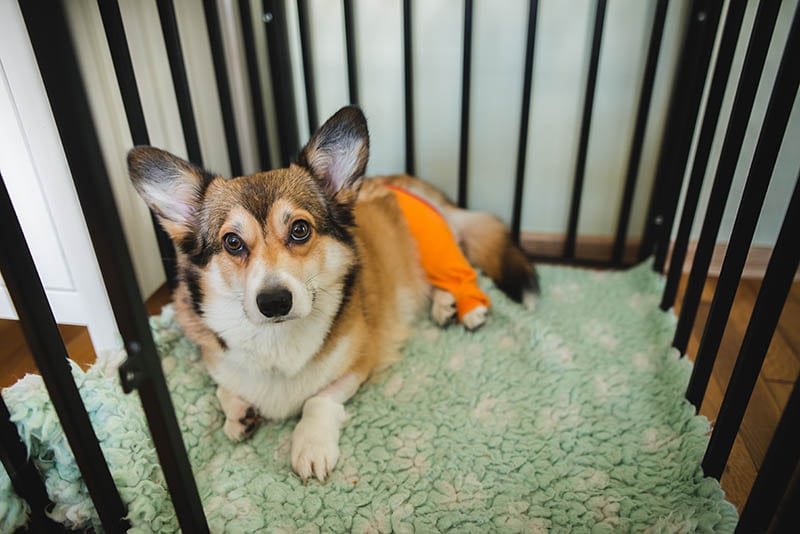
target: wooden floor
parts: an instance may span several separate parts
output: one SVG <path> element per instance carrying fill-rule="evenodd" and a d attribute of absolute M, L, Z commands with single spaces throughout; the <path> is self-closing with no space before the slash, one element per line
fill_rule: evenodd
<path fill-rule="evenodd" d="M 773 337 L 765 360 L 721 481 L 728 498 L 741 511 L 793 386 L 800 372 L 800 282 L 795 282 L 792 287 Z M 760 286 L 760 280 L 742 280 L 739 287 L 700 413 L 714 421 L 718 412 L 742 342 Z M 697 317 L 687 351 L 688 356 L 692 359 L 697 352 L 716 286 L 716 279 L 709 279 L 705 285 Z M 685 275 L 681 282 L 676 308 L 678 313 L 686 281 Z"/>
<path fill-rule="evenodd" d="M 14 383 L 28 373 L 38 373 L 36 366 L 24 340 L 23 333 L 17 321 L 0 320 L 0 388 L 4 388 Z M 88 368 L 95 360 L 96 355 L 86 328 L 82 326 L 68 325 L 59 325 L 60 332 L 70 358 L 84 368 Z M 170 295 L 165 285 L 148 299 L 146 306 L 149 314 L 158 314 L 162 307 L 170 301 Z"/>
<path fill-rule="evenodd" d="M 747 412 L 722 479 L 722 486 L 729 500 L 741 510 L 793 385 L 800 371 L 800 283 L 795 283 L 785 306 Z M 713 422 L 717 413 L 738 352 L 760 284 L 759 280 L 743 280 L 740 285 L 701 412 Z M 17 322 L 0 320 L 0 387 L 6 387 L 27 373 L 36 371 Z M 74 326 L 61 326 L 60 330 L 70 357 L 86 368 L 94 360 L 95 355 L 86 328 Z M 696 353 L 716 285 L 716 279 L 710 279 L 705 286 L 696 324 L 689 345 L 688 352 L 691 359 Z M 167 289 L 163 288 L 147 301 L 149 313 L 157 313 L 169 299 Z M 678 311 L 686 280 L 685 276 L 681 282 L 678 298 Z"/>

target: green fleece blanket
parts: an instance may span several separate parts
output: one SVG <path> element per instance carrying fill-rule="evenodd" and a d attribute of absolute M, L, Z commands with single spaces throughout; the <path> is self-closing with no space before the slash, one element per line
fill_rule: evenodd
<path fill-rule="evenodd" d="M 534 312 L 523 311 L 482 278 L 481 282 L 493 301 L 490 322 L 473 334 L 456 325 L 443 330 L 422 318 L 404 349 L 404 359 L 366 384 L 346 407 L 351 418 L 342 431 L 340 460 L 329 482 L 303 484 L 292 472 L 289 461 L 290 436 L 296 420 L 266 424 L 244 443 L 233 444 L 222 434 L 223 415 L 193 345 L 181 335 L 169 307 L 151 321 L 211 532 L 490 532 L 662 532 L 733 531 L 738 516 L 715 480 L 703 477 L 699 464 L 707 439 L 708 421 L 696 415 L 682 396 L 691 365 L 669 347 L 675 318 L 656 307 L 663 282 L 646 264 L 623 273 L 541 266 L 542 296 Z M 107 358 L 85 373 L 75 367 L 74 374 L 135 531 L 175 531 L 177 523 L 136 395 L 123 395 Z M 97 517 L 39 377 L 29 376 L 2 392 L 20 433 L 43 474 L 54 506 L 53 517 L 73 527 L 99 526 Z M 4 471 L 0 479 L 0 530 L 6 532 L 25 521 L 26 507 L 13 493 Z"/>

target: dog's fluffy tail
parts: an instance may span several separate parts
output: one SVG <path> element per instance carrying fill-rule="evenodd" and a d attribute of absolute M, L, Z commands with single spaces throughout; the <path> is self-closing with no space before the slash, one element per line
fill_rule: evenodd
<path fill-rule="evenodd" d="M 539 289 L 538 276 L 533 266 L 522 251 L 513 242 L 506 226 L 498 219 L 486 213 L 474 212 L 452 207 L 448 210 L 448 218 L 453 226 L 461 246 L 469 261 L 493 280 L 498 287 L 512 299 L 532 308 L 535 304 Z"/>

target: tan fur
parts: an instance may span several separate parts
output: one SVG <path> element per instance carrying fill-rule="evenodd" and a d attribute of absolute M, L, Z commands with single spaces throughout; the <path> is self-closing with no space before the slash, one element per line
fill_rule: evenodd
<path fill-rule="evenodd" d="M 188 290 L 185 284 L 179 284 L 173 293 L 173 304 L 176 320 L 187 338 L 191 340 L 200 347 L 202 353 L 204 358 L 212 358 L 221 352 L 222 348 L 216 338 L 214 334 L 194 311 L 190 299 Z"/>
<path fill-rule="evenodd" d="M 352 345 L 347 364 L 339 374 L 355 373 L 362 382 L 374 371 L 392 363 L 399 358 L 398 349 L 409 333 L 407 326 L 413 315 L 419 312 L 426 300 L 429 288 L 416 255 L 416 246 L 405 223 L 395 197 L 387 188 L 377 186 L 380 180 L 367 179 L 355 205 L 356 226 L 353 231 L 360 265 L 358 280 L 345 310 L 335 323 L 315 359 L 325 358 L 333 346 L 344 336 L 349 336 Z M 234 228 L 232 221 L 237 221 L 236 229 L 251 251 L 250 262 L 257 257 L 269 265 L 280 265 L 285 268 L 295 262 L 305 261 L 307 256 L 323 254 L 313 243 L 313 239 L 328 239 L 316 235 L 304 246 L 287 252 L 283 244 L 287 227 L 282 221 L 284 212 L 292 212 L 293 218 L 302 217 L 314 224 L 314 218 L 306 211 L 293 207 L 295 203 L 283 197 L 270 210 L 263 231 L 250 213 L 235 205 L 227 212 L 217 233 L 219 238 Z M 187 336 L 200 346 L 205 362 L 212 367 L 218 363 L 222 349 L 215 335 L 193 309 L 185 284 L 180 284 L 174 294 L 176 317 Z M 219 259 L 222 275 L 232 283 L 244 278 L 247 267 L 238 257 L 221 254 Z M 242 192 L 237 181 L 212 183 L 208 196 L 233 196 Z M 180 254 L 180 264 L 188 263 L 186 255 Z M 222 209 L 214 211 L 212 217 L 221 217 Z"/>
<path fill-rule="evenodd" d="M 373 370 L 384 367 L 399 358 L 398 348 L 408 334 L 407 325 L 414 314 L 418 312 L 427 295 L 428 287 L 417 257 L 415 244 L 405 224 L 394 194 L 374 195 L 358 202 L 355 210 L 357 227 L 355 231 L 362 265 L 362 277 L 353 296 L 352 310 L 360 310 L 365 337 L 358 341 L 364 348 L 360 358 L 354 361 L 350 369 L 364 380 Z"/>
<path fill-rule="evenodd" d="M 343 108 L 321 127 L 301 153 L 298 165 L 226 181 L 156 148 L 144 147 L 131 150 L 128 159 L 133 185 L 157 215 L 176 245 L 179 281 L 174 297 L 175 316 L 187 337 L 199 346 L 209 372 L 218 385 L 217 395 L 226 418 L 223 431 L 236 442 L 252 433 L 259 418 L 281 418 L 303 414 L 292 435 L 291 465 L 301 477 L 324 479 L 338 460 L 338 434 L 346 417 L 343 405 L 371 373 L 396 361 L 413 316 L 419 312 L 430 291 L 418 257 L 416 245 L 393 192 L 383 185 L 390 183 L 403 187 L 430 201 L 444 216 L 472 262 L 500 284 L 508 279 L 507 265 L 524 258 L 511 243 L 503 224 L 488 215 L 470 213 L 455 206 L 433 187 L 407 175 L 363 180 L 369 143 L 366 121 L 360 109 Z M 485 321 L 486 307 L 472 319 L 464 325 L 473 329 Z M 516 266 L 512 278 L 532 272 Z M 291 229 L 299 223 L 301 238 Z"/>
<path fill-rule="evenodd" d="M 340 373 L 354 372 L 363 382 L 375 370 L 390 364 L 399 358 L 398 349 L 408 334 L 407 324 L 411 316 L 420 310 L 430 289 L 417 259 L 416 247 L 393 194 L 382 185 L 390 183 L 409 189 L 432 203 L 449 218 L 456 219 L 451 224 L 462 243 L 468 238 L 466 251 L 470 260 L 492 278 L 499 278 L 502 250 L 507 244 L 507 234 L 503 223 L 488 215 L 462 210 L 450 203 L 441 192 L 419 179 L 405 175 L 369 178 L 364 181 L 355 206 L 356 225 L 354 231 L 361 266 L 357 283 L 345 311 L 333 326 L 324 344 L 315 358 L 323 358 L 342 336 L 349 335 L 354 346 L 347 365 Z M 282 222 L 283 213 L 292 210 L 290 200 L 282 199 L 270 210 L 263 238 L 258 222 L 247 212 L 236 206 L 228 212 L 218 232 L 219 238 L 232 228 L 230 220 L 240 221 L 237 227 L 254 255 L 271 265 L 280 264 L 284 267 L 293 261 L 304 260 L 308 254 L 320 254 L 310 243 L 289 254 L 284 251 L 285 226 Z M 216 337 L 192 308 L 186 286 L 181 283 L 174 295 L 176 317 L 188 337 L 200 346 L 208 364 L 214 365 L 222 349 Z M 228 278 L 242 278 L 241 271 L 246 268 L 239 259 L 222 254 L 221 259 L 224 266 L 222 272 Z M 236 181 L 212 183 L 210 195 L 231 197 L 234 191 L 219 191 L 226 186 L 240 194 L 241 188 Z M 313 224 L 314 219 L 308 212 L 295 210 L 295 218 L 299 213 Z M 397 316 L 398 310 L 407 310 L 404 317 Z M 458 219 L 460 214 L 469 214 L 464 220 Z M 182 264 L 187 261 L 184 255 L 180 255 Z"/>
<path fill-rule="evenodd" d="M 530 277 L 533 273 L 533 269 L 527 258 L 512 242 L 506 226 L 503 222 L 490 214 L 462 209 L 450 202 L 444 194 L 431 185 L 417 178 L 406 175 L 393 175 L 368 179 L 363 189 L 368 189 L 367 195 L 380 190 L 380 185 L 390 184 L 404 188 L 425 199 L 438 209 L 447 220 L 467 259 L 500 286 L 503 286 L 504 269 L 519 272 Z"/>

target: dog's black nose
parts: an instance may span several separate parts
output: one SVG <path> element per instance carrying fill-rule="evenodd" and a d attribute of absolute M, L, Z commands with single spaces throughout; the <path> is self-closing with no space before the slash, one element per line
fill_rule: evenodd
<path fill-rule="evenodd" d="M 256 301 L 259 311 L 265 316 L 269 318 L 284 316 L 292 309 L 292 295 L 290 291 L 285 288 L 277 288 L 261 292 L 257 296 Z"/>

